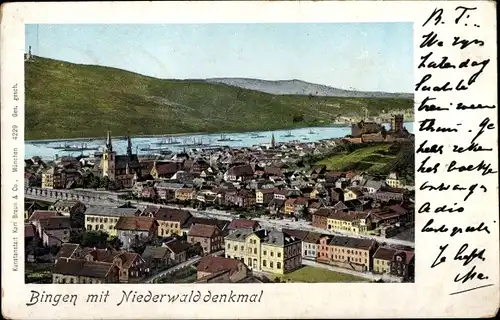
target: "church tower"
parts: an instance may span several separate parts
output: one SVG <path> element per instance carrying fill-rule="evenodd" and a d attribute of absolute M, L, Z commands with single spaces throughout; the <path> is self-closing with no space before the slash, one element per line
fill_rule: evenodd
<path fill-rule="evenodd" d="M 129 161 L 132 159 L 132 143 L 130 135 L 128 136 L 127 137 L 127 154 Z"/>
<path fill-rule="evenodd" d="M 276 147 L 274 146 L 276 146 L 274 133 L 272 134 L 271 143 L 271 147 L 274 148 Z"/>
<path fill-rule="evenodd" d="M 111 135 L 110 131 L 108 131 L 107 136 L 106 142 L 105 149 L 102 156 L 102 173 L 103 177 L 107 176 L 111 181 L 115 181 L 115 168 L 116 154 L 113 150 L 112 146 Z"/>

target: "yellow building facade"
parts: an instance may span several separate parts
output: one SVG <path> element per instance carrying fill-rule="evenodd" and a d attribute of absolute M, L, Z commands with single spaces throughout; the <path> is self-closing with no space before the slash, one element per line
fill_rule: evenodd
<path fill-rule="evenodd" d="M 302 265 L 301 252 L 301 239 L 291 237 L 278 231 L 259 230 L 254 232 L 247 230 L 238 230 L 225 237 L 225 257 L 242 261 L 251 270 L 277 274 L 283 274 L 293 271 Z"/>
<path fill-rule="evenodd" d="M 116 225 L 120 217 L 134 216 L 139 211 L 135 208 L 118 208 L 96 207 L 90 207 L 84 212 L 85 218 L 85 229 L 88 231 L 102 231 L 107 233 L 111 236 L 116 236 L 117 234 Z"/>

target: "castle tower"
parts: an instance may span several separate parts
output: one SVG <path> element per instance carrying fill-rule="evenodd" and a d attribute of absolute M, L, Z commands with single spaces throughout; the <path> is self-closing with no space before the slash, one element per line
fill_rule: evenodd
<path fill-rule="evenodd" d="M 271 143 L 271 147 L 274 148 L 275 148 L 276 145 L 274 133 L 272 134 Z"/>
<path fill-rule="evenodd" d="M 391 124 L 391 131 L 396 132 L 394 133 L 399 133 L 403 132 L 404 126 L 404 117 L 402 114 L 398 114 L 393 116 Z"/>
<path fill-rule="evenodd" d="M 105 177 L 107 176 L 111 181 L 115 181 L 115 169 L 116 153 L 113 151 L 110 131 L 108 131 L 107 136 L 106 142 L 105 149 L 102 156 L 102 166 L 101 164 L 102 170 L 102 176 Z"/>

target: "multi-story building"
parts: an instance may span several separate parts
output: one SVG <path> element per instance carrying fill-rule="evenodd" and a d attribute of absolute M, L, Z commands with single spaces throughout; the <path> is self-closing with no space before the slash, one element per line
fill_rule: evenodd
<path fill-rule="evenodd" d="M 347 212 L 335 210 L 330 210 L 330 213 L 327 218 L 327 229 L 336 232 L 348 232 L 360 235 L 361 234 L 366 234 L 368 230 L 372 230 L 372 223 L 370 213 L 366 212 Z"/>
<path fill-rule="evenodd" d="M 338 236 L 327 236 L 320 239 L 318 261 L 336 266 L 358 271 L 371 271 L 373 266 L 372 261 L 373 254 L 377 248 L 377 244 L 375 240 Z"/>
<path fill-rule="evenodd" d="M 206 254 L 216 252 L 224 248 L 224 239 L 221 231 L 218 227 L 214 225 L 195 224 L 191 226 L 188 235 L 188 242 L 192 244 L 199 243 L 203 250 L 203 253 Z"/>
<path fill-rule="evenodd" d="M 157 230 L 158 224 L 154 218 L 149 217 L 137 216 L 132 217 L 121 217 L 116 224 L 117 237 L 120 239 L 123 244 L 123 249 L 128 250 L 132 246 L 136 245 L 140 245 L 146 242 L 151 239 L 157 234 Z"/>
<path fill-rule="evenodd" d="M 196 198 L 196 193 L 195 189 L 191 188 L 183 188 L 175 190 L 175 199 L 179 200 L 180 201 L 187 201 L 192 200 Z"/>
<path fill-rule="evenodd" d="M 90 284 L 113 283 L 119 283 L 119 269 L 114 263 L 90 261 L 83 259 L 62 258 L 57 260 L 53 269 L 52 268 L 53 283 L 58 284 L 64 283 L 75 284 Z"/>
<path fill-rule="evenodd" d="M 261 204 L 266 205 L 270 203 L 270 202 L 274 197 L 274 189 L 262 189 L 260 190 L 256 190 L 256 204 Z"/>
<path fill-rule="evenodd" d="M 117 236 L 116 225 L 118 221 L 121 217 L 134 217 L 141 211 L 135 208 L 119 208 L 100 206 L 93 206 L 86 209 L 85 214 L 85 229 L 89 231 L 96 231 L 100 230 L 106 232 L 111 235 Z"/>
<path fill-rule="evenodd" d="M 157 235 L 160 237 L 166 237 L 174 235 L 183 235 L 183 229 L 188 228 L 190 219 L 192 219 L 192 216 L 190 212 L 186 210 L 178 209 L 167 208 L 161 207 L 162 208 L 157 208 L 153 211 L 148 213 L 142 213 L 148 216 L 152 217 L 157 221 L 158 225 Z"/>
<path fill-rule="evenodd" d="M 284 274 L 293 271 L 302 265 L 301 246 L 302 241 L 299 239 L 286 233 L 277 231 L 270 231 L 261 243 L 261 271 L 280 274 Z"/>
<path fill-rule="evenodd" d="M 400 188 L 404 187 L 404 184 L 402 180 L 399 175 L 395 172 L 391 172 L 386 178 L 385 182 L 391 187 L 394 188 Z"/>
<path fill-rule="evenodd" d="M 42 173 L 42 188 L 53 189 L 59 189 L 64 188 L 64 186 L 62 176 L 62 170 L 54 167 L 49 169 Z"/>
<path fill-rule="evenodd" d="M 396 250 L 391 248 L 381 247 L 379 247 L 374 254 L 373 259 L 373 270 L 375 273 L 386 274 L 390 274 L 391 268 L 391 263 L 393 259 L 396 252 Z"/>
<path fill-rule="evenodd" d="M 256 231 L 240 229 L 233 232 L 225 238 L 225 257 L 243 261 L 250 270 L 282 274 L 295 270 L 302 265 L 301 250 L 301 240 L 280 231 L 268 231 L 263 229 Z"/>

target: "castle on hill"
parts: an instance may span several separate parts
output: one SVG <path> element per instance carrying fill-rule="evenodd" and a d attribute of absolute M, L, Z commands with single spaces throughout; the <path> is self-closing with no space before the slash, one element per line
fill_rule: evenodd
<path fill-rule="evenodd" d="M 386 130 L 383 125 L 375 122 L 368 122 L 363 120 L 357 123 L 351 124 L 351 138 L 352 142 L 387 142 L 394 141 L 411 139 L 411 135 L 404 126 L 404 116 L 400 114 L 392 117 L 390 130 Z"/>

